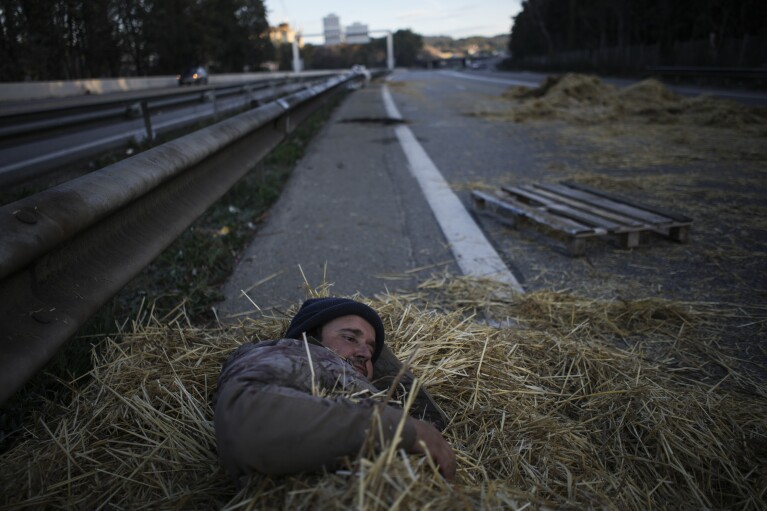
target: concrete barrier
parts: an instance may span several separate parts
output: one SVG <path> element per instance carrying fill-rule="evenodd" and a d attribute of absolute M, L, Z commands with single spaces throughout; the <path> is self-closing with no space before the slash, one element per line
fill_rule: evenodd
<path fill-rule="evenodd" d="M 317 71 L 304 71 L 299 73 L 289 72 L 250 73 L 241 73 L 219 74 L 209 76 L 209 84 L 214 85 L 225 85 L 266 80 L 279 79 L 293 77 L 317 77 L 326 75 L 337 74 L 348 72 L 348 70 L 319 70 Z"/>
<path fill-rule="evenodd" d="M 104 94 L 174 86 L 177 82 L 175 76 L 160 76 L 158 77 L 126 78 L 90 80 L 22 82 L 0 83 L 0 101 L 13 101 L 84 95 L 89 94 Z"/>
<path fill-rule="evenodd" d="M 83 80 L 65 81 L 37 81 L 0 83 L 0 101 L 15 101 L 84 95 L 89 94 L 101 94 L 163 88 L 177 86 L 176 76 L 166 76 Z M 293 76 L 310 77 L 316 75 L 323 75 L 331 73 L 340 73 L 340 70 L 326 70 L 322 71 L 309 71 L 296 74 L 291 72 L 261 73 L 238 73 L 209 75 L 209 85 L 221 85 L 275 79 Z"/>

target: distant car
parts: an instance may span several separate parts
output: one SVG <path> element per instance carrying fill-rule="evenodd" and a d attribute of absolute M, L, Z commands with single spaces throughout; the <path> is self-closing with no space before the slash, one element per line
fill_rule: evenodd
<path fill-rule="evenodd" d="M 351 71 L 354 73 L 358 74 L 362 74 L 365 78 L 365 83 L 369 82 L 371 79 L 371 72 L 365 67 L 367 66 L 361 65 L 356 64 L 352 66 Z"/>
<path fill-rule="evenodd" d="M 208 75 L 206 70 L 201 66 L 194 66 L 182 72 L 181 74 L 177 75 L 177 79 L 179 86 L 188 85 L 206 85 L 208 82 Z"/>

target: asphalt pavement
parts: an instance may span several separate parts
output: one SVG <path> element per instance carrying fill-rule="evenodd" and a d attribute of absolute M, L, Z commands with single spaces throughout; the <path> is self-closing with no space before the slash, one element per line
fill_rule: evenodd
<path fill-rule="evenodd" d="M 385 110 L 379 83 L 375 82 L 350 94 L 335 111 L 326 125 L 310 144 L 304 157 L 296 167 L 282 195 L 242 257 L 224 289 L 225 300 L 218 305 L 218 313 L 222 321 L 273 309 L 282 310 L 306 298 L 305 284 L 315 288 L 324 282 L 330 285 L 331 294 L 345 296 L 358 294 L 368 297 L 388 291 L 412 290 L 417 284 L 420 276 L 445 269 L 456 274 L 458 270 L 450 250 L 434 217 L 409 169 Z"/>
<path fill-rule="evenodd" d="M 674 209 L 696 219 L 689 244 L 678 244 L 653 237 L 636 249 L 624 250 L 603 242 L 591 244 L 585 257 L 571 258 L 560 241 L 530 229 L 513 230 L 491 218 L 474 214 L 474 219 L 526 292 L 547 289 L 567 290 L 608 299 L 658 297 L 675 300 L 696 300 L 749 303 L 757 299 L 765 274 L 758 254 L 763 253 L 763 231 L 749 231 L 749 217 L 723 217 L 727 208 L 712 214 L 708 199 L 725 175 L 729 187 L 749 182 L 748 194 L 735 196 L 746 207 L 758 207 L 763 193 L 751 164 L 734 149 L 730 157 L 711 153 L 711 161 L 632 161 L 646 152 L 646 144 L 625 135 L 584 142 L 578 134 L 585 129 L 558 121 L 530 123 L 509 121 L 501 115 L 510 108 L 500 95 L 518 80 L 533 83 L 542 75 L 398 70 L 386 82 L 404 124 L 389 123 L 379 82 L 350 94 L 310 145 L 281 198 L 257 234 L 225 288 L 226 300 L 220 304 L 220 317 L 232 316 L 257 310 L 243 292 L 261 309 L 284 308 L 305 298 L 304 275 L 312 288 L 328 280 L 333 294 L 372 296 L 379 292 L 411 290 L 423 279 L 442 270 L 461 275 L 454 255 L 415 177 L 398 135 L 405 126 L 467 210 L 471 211 L 470 190 L 594 176 L 608 181 L 659 177 L 677 183 L 671 204 L 655 185 L 629 189 L 634 200 Z M 756 245 L 746 258 L 721 264 L 721 250 L 734 252 L 751 241 Z M 696 140 L 675 141 L 673 156 Z M 712 281 L 702 291 L 699 284 L 702 272 Z M 664 133 L 662 125 L 652 126 L 654 136 Z M 743 225 L 742 233 L 735 233 L 730 226 Z M 744 147 L 748 154 L 758 154 L 756 148 Z M 690 180 L 693 175 L 707 176 L 705 180 Z M 609 158 L 603 164 L 595 157 Z"/>

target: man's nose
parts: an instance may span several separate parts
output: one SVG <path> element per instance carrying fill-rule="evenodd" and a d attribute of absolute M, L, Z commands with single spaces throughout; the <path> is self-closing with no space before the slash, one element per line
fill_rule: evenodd
<path fill-rule="evenodd" d="M 364 358 L 366 361 L 370 359 L 372 355 L 371 350 L 369 346 L 365 344 L 359 344 L 356 348 L 356 356 Z"/>

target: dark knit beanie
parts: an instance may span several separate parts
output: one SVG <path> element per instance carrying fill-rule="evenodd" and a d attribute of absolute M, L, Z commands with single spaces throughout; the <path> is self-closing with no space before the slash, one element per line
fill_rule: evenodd
<path fill-rule="evenodd" d="M 356 315 L 362 317 L 375 329 L 375 350 L 371 358 L 374 363 L 380 354 L 384 344 L 384 327 L 378 314 L 370 307 L 362 303 L 353 300 L 342 298 L 327 297 L 310 299 L 306 300 L 292 320 L 285 334 L 285 338 L 301 339 L 303 333 L 322 326 L 336 318 L 348 315 Z"/>

